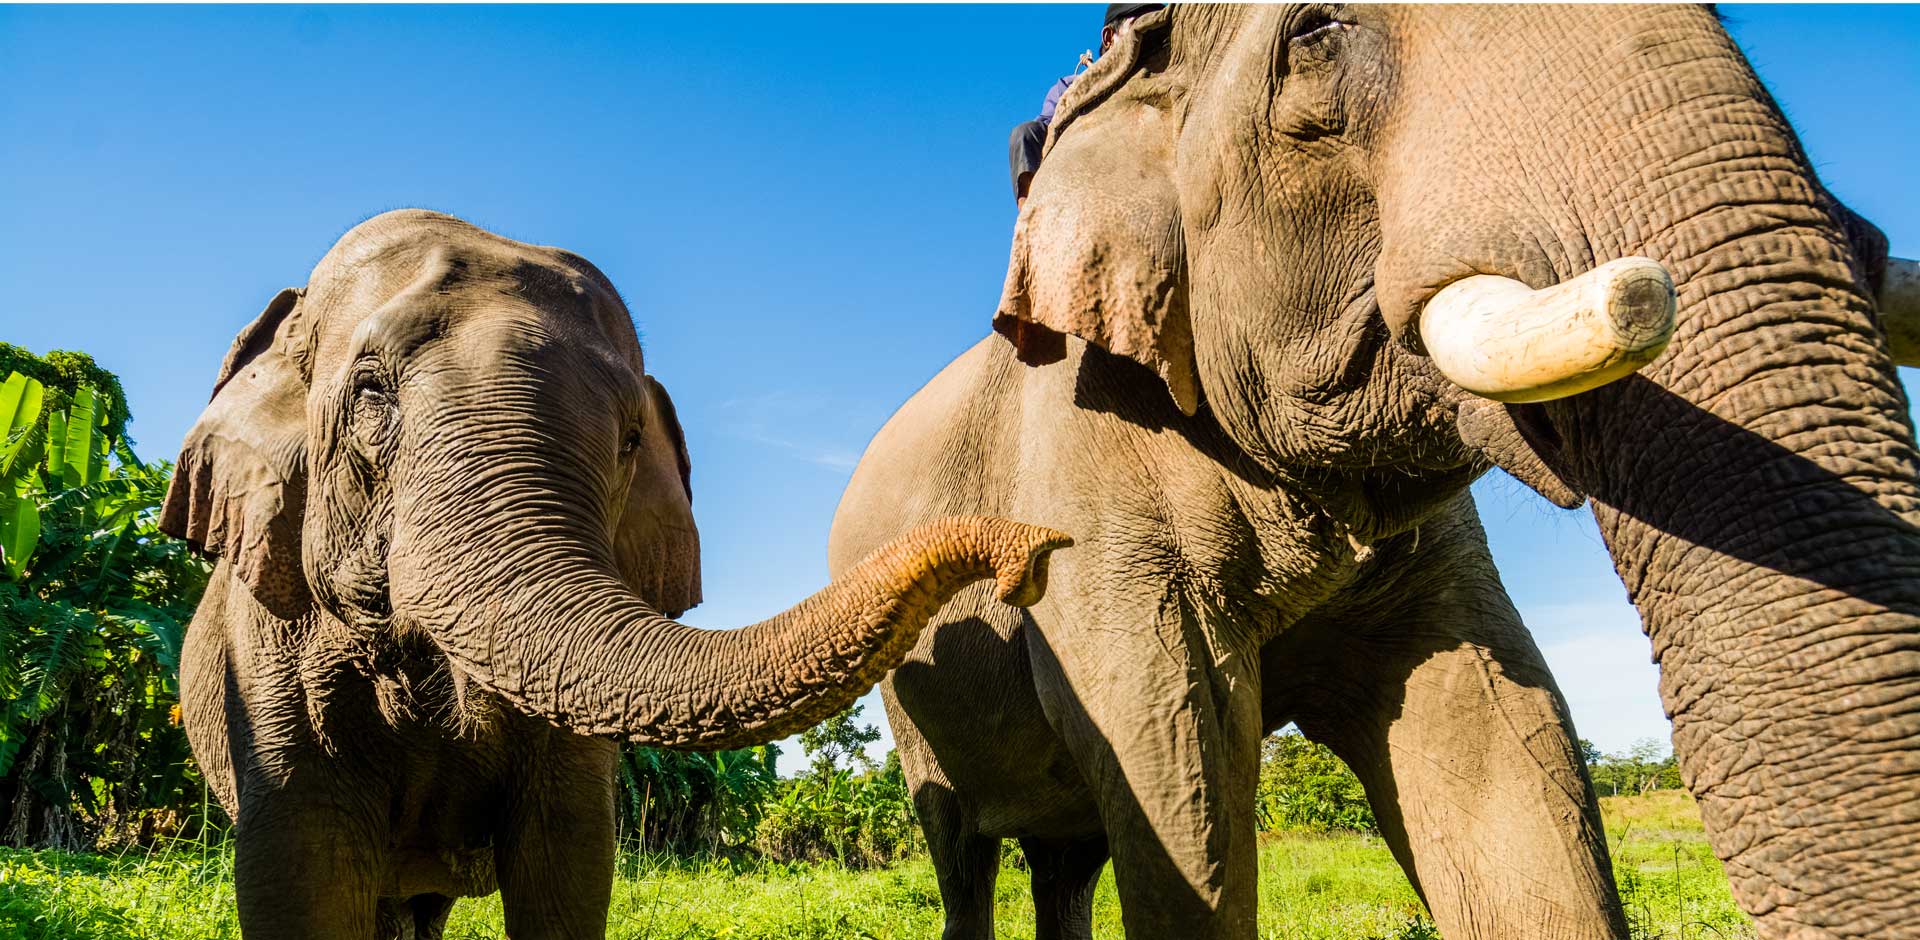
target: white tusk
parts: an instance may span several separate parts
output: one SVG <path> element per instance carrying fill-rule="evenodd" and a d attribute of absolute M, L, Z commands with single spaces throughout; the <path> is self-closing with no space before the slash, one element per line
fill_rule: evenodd
<path fill-rule="evenodd" d="M 1676 304 L 1672 280 L 1661 263 L 1642 257 L 1628 257 L 1609 262 L 1566 282 L 1537 291 L 1514 279 L 1488 275 L 1472 276 L 1445 286 L 1424 306 L 1419 319 L 1419 332 L 1431 361 L 1451 381 L 1473 394 L 1508 403 L 1538 402 L 1567 397 L 1626 376 L 1651 362 L 1665 349 L 1674 329 Z"/>
<path fill-rule="evenodd" d="M 1881 323 L 1887 337 L 1890 356 L 1897 365 L 1920 367 L 1920 263 L 1910 260 L 1889 257 L 1887 262 L 1878 302 Z"/>

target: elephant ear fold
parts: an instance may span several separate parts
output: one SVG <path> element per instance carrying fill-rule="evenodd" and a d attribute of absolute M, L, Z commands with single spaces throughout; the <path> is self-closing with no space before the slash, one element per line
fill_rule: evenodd
<path fill-rule="evenodd" d="M 650 376 L 646 376 L 647 407 L 640 461 L 627 495 L 627 502 L 616 537 L 617 563 L 630 588 L 667 616 L 677 616 L 701 602 L 699 538 L 691 510 L 690 460 L 673 402 L 664 387 Z"/>
<path fill-rule="evenodd" d="M 1836 213 L 1844 232 L 1855 251 L 1869 290 L 1873 295 L 1878 296 L 1884 288 L 1888 264 L 1889 242 L 1884 233 L 1871 222 L 1836 201 Z"/>
<path fill-rule="evenodd" d="M 306 491 L 305 372 L 296 356 L 302 292 L 286 288 L 236 337 L 218 375 L 211 400 L 187 435 L 159 518 L 162 531 L 185 540 L 204 555 L 225 560 L 263 605 L 279 617 L 290 619 L 305 611 L 312 601 L 302 574 L 300 538 Z"/>
<path fill-rule="evenodd" d="M 1193 415 L 1200 400 L 1188 303 L 1185 241 L 1179 201 L 1173 178 L 1175 123 L 1164 107 L 1128 96 L 1124 85 L 1140 52 L 1138 38 L 1128 31 L 1104 59 L 1076 83 L 1055 122 L 1048 149 L 1017 222 L 1006 281 L 993 328 L 1014 344 L 1022 362 L 1039 366 L 1065 357 L 1065 335 L 1075 336 L 1115 354 L 1134 359 L 1159 373 L 1182 412 Z"/>

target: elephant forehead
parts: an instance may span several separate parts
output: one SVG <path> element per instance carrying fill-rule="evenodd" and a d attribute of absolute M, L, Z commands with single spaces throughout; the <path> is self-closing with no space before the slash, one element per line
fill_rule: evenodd
<path fill-rule="evenodd" d="M 316 267 L 308 285 L 308 304 L 325 319 L 319 326 L 321 355 L 355 349 L 372 340 L 390 348 L 408 349 L 445 332 L 460 321 L 496 313 L 531 313 L 597 327 L 599 335 L 621 345 L 638 343 L 630 318 L 616 290 L 597 268 L 571 252 L 507 239 L 452 217 L 418 210 L 401 210 L 376 217 L 346 233 Z"/>

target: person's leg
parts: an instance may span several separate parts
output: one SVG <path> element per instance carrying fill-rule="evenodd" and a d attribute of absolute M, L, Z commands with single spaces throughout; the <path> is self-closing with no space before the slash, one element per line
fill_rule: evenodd
<path fill-rule="evenodd" d="M 1046 125 L 1038 121 L 1028 121 L 1014 128 L 1009 140 L 1010 156 L 1010 171 L 1016 202 L 1023 201 L 1033 173 L 1037 170 L 1048 129 Z"/>

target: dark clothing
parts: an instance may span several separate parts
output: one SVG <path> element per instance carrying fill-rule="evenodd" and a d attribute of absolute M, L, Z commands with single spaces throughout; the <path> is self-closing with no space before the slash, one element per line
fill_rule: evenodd
<path fill-rule="evenodd" d="M 1049 127 L 1061 98 L 1077 76 L 1069 75 L 1061 78 L 1051 87 L 1044 98 L 1040 113 L 1036 119 L 1020 124 L 1013 130 L 1009 143 L 1010 171 L 1016 198 L 1020 196 L 1021 176 L 1033 173 L 1039 166 L 1043 147 Z"/>
<path fill-rule="evenodd" d="M 1046 137 L 1060 100 L 1078 75 L 1068 75 L 1057 80 L 1045 95 L 1039 117 L 1019 125 L 1013 131 L 1009 142 L 1011 182 L 1017 199 L 1022 197 L 1022 178 L 1035 172 L 1039 166 Z M 1162 8 L 1164 3 L 1115 3 L 1107 5 L 1104 17 L 1104 28 L 1118 27 L 1136 16 Z M 1104 32 L 1101 52 L 1105 52 Z"/>
<path fill-rule="evenodd" d="M 1049 125 L 1038 120 L 1031 120 L 1014 127 L 1009 143 L 1010 171 L 1016 198 L 1021 198 L 1021 178 L 1037 170 Z"/>
<path fill-rule="evenodd" d="M 1162 8 L 1166 4 L 1154 3 L 1115 3 L 1107 5 L 1104 17 L 1103 27 L 1113 27 L 1120 23 L 1146 13 Z"/>

